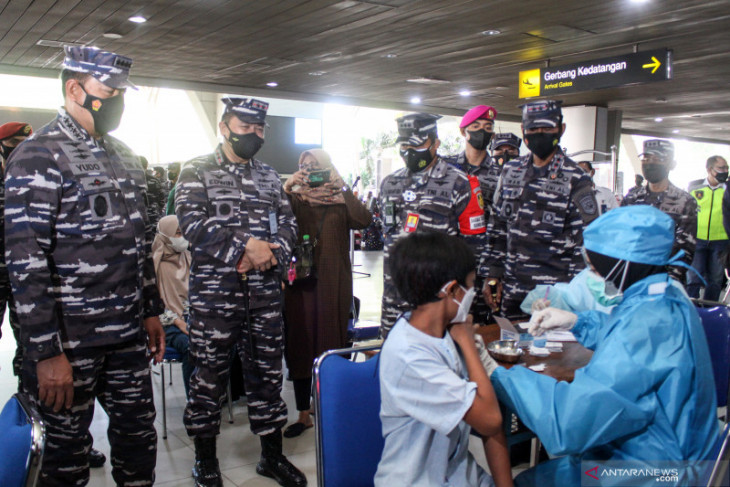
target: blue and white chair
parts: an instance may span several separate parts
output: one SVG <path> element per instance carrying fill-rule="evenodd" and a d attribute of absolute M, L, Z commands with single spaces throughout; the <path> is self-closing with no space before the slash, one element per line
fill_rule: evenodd
<path fill-rule="evenodd" d="M 40 415 L 25 395 L 19 393 L 12 396 L 5 405 L 0 415 L 0 431 L 2 435 L 2 441 L 0 441 L 0 485 L 4 487 L 31 487 L 36 485 L 42 462 L 45 443 L 45 427 Z"/>

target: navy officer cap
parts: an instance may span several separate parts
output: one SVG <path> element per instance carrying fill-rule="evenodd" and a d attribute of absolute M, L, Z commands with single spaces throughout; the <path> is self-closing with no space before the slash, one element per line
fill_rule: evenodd
<path fill-rule="evenodd" d="M 432 134 L 434 139 L 438 137 L 437 130 L 437 120 L 441 118 L 440 115 L 425 113 L 413 113 L 396 119 L 398 127 L 398 137 L 395 144 L 401 143 L 416 147 L 425 143 Z"/>
<path fill-rule="evenodd" d="M 544 127 L 549 128 L 559 127 L 562 123 L 562 111 L 561 109 L 562 101 L 558 100 L 544 100 L 529 102 L 521 106 L 522 110 L 522 119 L 523 129 L 527 130 Z"/>
<path fill-rule="evenodd" d="M 640 155 L 654 155 L 672 162 L 674 158 L 674 146 L 671 141 L 659 139 L 651 139 L 643 141 L 643 153 Z"/>
<path fill-rule="evenodd" d="M 491 142 L 490 149 L 494 150 L 503 145 L 507 145 L 519 150 L 522 142 L 521 138 L 516 135 L 512 133 L 496 133 Z"/>
<path fill-rule="evenodd" d="M 236 116 L 241 122 L 255 124 L 262 124 L 267 125 L 265 119 L 269 105 L 270 104 L 264 101 L 252 98 L 228 96 L 221 99 L 225 106 L 224 114 L 230 113 Z"/>
<path fill-rule="evenodd" d="M 62 64 L 63 68 L 71 71 L 89 74 L 105 85 L 113 89 L 138 88 L 128 80 L 129 72 L 132 66 L 132 59 L 115 53 L 101 50 L 95 47 L 83 46 L 64 46 L 65 58 Z"/>

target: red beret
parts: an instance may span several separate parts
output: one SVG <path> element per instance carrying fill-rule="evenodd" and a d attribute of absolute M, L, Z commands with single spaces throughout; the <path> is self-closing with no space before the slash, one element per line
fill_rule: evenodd
<path fill-rule="evenodd" d="M 464 128 L 479 119 L 484 119 L 493 120 L 497 117 L 497 112 L 495 108 L 490 106 L 482 105 L 474 107 L 468 111 L 466 113 L 463 117 L 460 124 L 460 128 Z"/>
<path fill-rule="evenodd" d="M 32 134 L 32 129 L 31 125 L 27 123 L 17 122 L 8 122 L 0 126 L 0 140 L 4 140 L 16 136 L 28 136 Z"/>

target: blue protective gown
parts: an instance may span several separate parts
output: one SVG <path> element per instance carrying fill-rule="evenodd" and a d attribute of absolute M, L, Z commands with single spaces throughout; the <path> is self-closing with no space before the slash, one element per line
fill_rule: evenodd
<path fill-rule="evenodd" d="M 582 312 L 572 331 L 582 345 L 594 351 L 592 359 L 584 368 L 577 370 L 573 383 L 562 382 L 520 366 L 509 369 L 498 367 L 491 378 L 499 400 L 508 405 L 539 438 L 551 455 L 567 455 L 528 470 L 516 479 L 516 485 L 565 486 L 581 484 L 581 460 L 708 460 L 719 431 L 715 409 L 715 390 L 708 347 L 699 316 L 683 290 L 671 285 L 667 274 L 657 274 L 637 282 L 625 292 L 623 301 L 608 314 L 597 311 Z"/>
<path fill-rule="evenodd" d="M 532 314 L 531 307 L 536 300 L 542 298 L 547 298 L 550 302 L 551 307 L 562 309 L 576 313 L 589 310 L 596 310 L 610 313 L 612 307 L 605 307 L 597 303 L 587 286 L 586 281 L 590 269 L 586 268 L 581 271 L 569 283 L 557 283 L 553 285 L 539 285 L 527 294 L 520 307 L 523 312 L 527 314 Z"/>

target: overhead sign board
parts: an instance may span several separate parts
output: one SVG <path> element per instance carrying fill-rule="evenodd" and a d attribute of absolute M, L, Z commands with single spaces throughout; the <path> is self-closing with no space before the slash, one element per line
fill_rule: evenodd
<path fill-rule="evenodd" d="M 672 50 L 662 49 L 636 53 L 561 66 L 528 70 L 519 72 L 519 98 L 525 98 L 573 93 L 635 84 L 667 80 L 672 78 Z"/>

